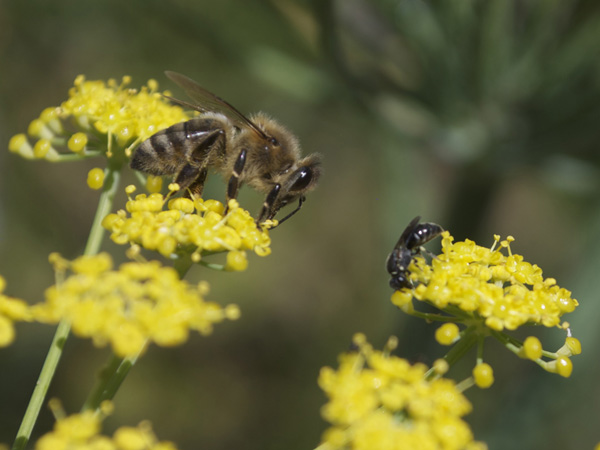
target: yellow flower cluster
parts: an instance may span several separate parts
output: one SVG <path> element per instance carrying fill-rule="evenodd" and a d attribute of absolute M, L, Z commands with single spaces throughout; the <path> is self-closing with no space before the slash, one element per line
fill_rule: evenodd
<path fill-rule="evenodd" d="M 243 270 L 247 267 L 246 250 L 254 251 L 258 256 L 265 256 L 271 253 L 268 230 L 259 228 L 249 212 L 240 207 L 236 200 L 230 200 L 228 212 L 224 215 L 224 205 L 216 200 L 177 198 L 167 201 L 161 193 L 154 193 L 149 195 L 141 194 L 127 202 L 126 209 L 107 216 L 102 223 L 105 228 L 111 232 L 111 239 L 118 244 L 137 244 L 149 250 L 157 251 L 166 257 L 176 257 L 176 253 L 191 253 L 193 262 L 199 262 L 204 254 L 219 252 L 228 252 L 225 268 L 229 270 Z"/>
<path fill-rule="evenodd" d="M 120 147 L 143 141 L 158 131 L 176 123 L 191 119 L 180 107 L 171 105 L 157 91 L 158 85 L 155 80 L 148 81 L 147 85 L 138 90 L 126 87 L 131 83 L 131 77 L 125 76 L 119 85 L 114 79 L 107 81 L 89 81 L 81 74 L 76 79 L 69 93 L 69 98 L 59 107 L 47 107 L 39 117 L 31 122 L 28 129 L 28 135 L 38 141 L 32 146 L 24 133 L 16 135 L 10 140 L 9 149 L 26 158 L 40 158 L 53 161 L 58 160 L 62 149 L 79 155 L 92 155 L 96 153 L 87 143 L 93 143 L 94 136 L 99 134 L 113 136 Z M 109 149 L 112 144 L 109 138 Z"/>
<path fill-rule="evenodd" d="M 4 347 L 10 345 L 13 341 L 15 337 L 14 321 L 30 321 L 32 318 L 29 306 L 22 300 L 9 297 L 3 294 L 6 284 L 4 278 L 0 276 L 0 347 Z"/>
<path fill-rule="evenodd" d="M 391 356 L 386 352 L 374 351 L 362 335 L 356 335 L 354 341 L 359 351 L 341 354 L 338 370 L 326 366 L 320 371 L 319 384 L 329 398 L 329 402 L 322 409 L 323 417 L 333 425 L 324 434 L 322 442 L 317 450 L 351 449 L 356 450 L 414 450 L 427 449 L 456 450 L 460 449 L 479 450 L 486 448 L 485 444 L 474 441 L 470 428 L 461 418 L 471 410 L 471 405 L 450 379 L 439 378 L 430 380 L 426 378 L 427 367 L 421 364 L 412 365 L 403 359 Z"/>
<path fill-rule="evenodd" d="M 158 441 L 148 422 L 142 422 L 136 427 L 119 427 L 111 437 L 100 434 L 103 416 L 92 411 L 86 411 L 78 414 L 60 418 L 56 421 L 53 431 L 44 435 L 36 442 L 35 450 L 63 450 L 67 449 L 90 450 L 176 450 L 177 448 L 172 442 L 164 441 Z"/>
<path fill-rule="evenodd" d="M 56 323 L 62 319 L 70 321 L 74 334 L 82 337 L 91 338 L 96 345 L 101 346 L 109 343 L 119 357 L 136 356 L 145 348 L 147 340 L 162 346 L 173 346 L 186 342 L 190 330 L 195 330 L 203 334 L 210 334 L 214 324 L 227 319 L 239 318 L 239 309 L 234 304 L 223 308 L 217 304 L 204 301 L 203 296 L 209 291 L 206 282 L 194 286 L 179 278 L 174 268 L 162 267 L 157 261 L 147 262 L 131 262 L 122 264 L 118 270 L 113 270 L 112 258 L 106 252 L 95 256 L 83 256 L 70 262 L 55 254 L 50 256 L 57 272 L 58 283 L 46 290 L 46 302 L 31 307 L 36 320 L 47 323 Z"/>
<path fill-rule="evenodd" d="M 442 310 L 455 307 L 475 318 L 482 318 L 486 326 L 493 330 L 500 331 L 504 329 L 513 330 L 524 324 L 539 324 L 548 327 L 561 326 L 561 315 L 571 312 L 578 306 L 578 301 L 572 298 L 570 291 L 559 287 L 553 278 L 543 278 L 541 269 L 536 265 L 524 261 L 523 256 L 511 253 L 510 244 L 514 239 L 510 237 L 500 242 L 500 236 L 495 236 L 495 242 L 492 248 L 482 247 L 469 240 L 454 243 L 452 237 L 447 231 L 442 234 L 442 252 L 428 264 L 422 256 L 416 256 L 409 268 L 412 280 L 418 283 L 415 288 L 398 291 L 392 296 L 392 302 L 408 312 L 412 311 L 412 297 L 431 304 Z"/>

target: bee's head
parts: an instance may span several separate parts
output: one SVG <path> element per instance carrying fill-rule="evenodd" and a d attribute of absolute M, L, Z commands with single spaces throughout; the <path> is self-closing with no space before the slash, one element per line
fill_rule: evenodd
<path fill-rule="evenodd" d="M 269 213 L 269 218 L 273 218 L 280 209 L 289 203 L 293 202 L 298 199 L 303 199 L 304 195 L 315 187 L 321 174 L 320 155 L 316 154 L 312 154 L 301 160 L 291 168 L 277 177 L 277 185 L 281 187 Z"/>
<path fill-rule="evenodd" d="M 257 135 L 257 143 L 271 159 L 278 158 L 284 158 L 294 160 L 300 156 L 300 145 L 295 135 L 282 125 L 275 120 L 263 113 L 257 113 L 251 117 L 251 120 L 261 132 L 262 136 Z"/>

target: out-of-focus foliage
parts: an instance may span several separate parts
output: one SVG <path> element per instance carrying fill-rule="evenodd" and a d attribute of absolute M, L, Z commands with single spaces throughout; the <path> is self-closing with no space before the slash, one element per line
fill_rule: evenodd
<path fill-rule="evenodd" d="M 166 68 L 187 74 L 247 113 L 263 109 L 298 134 L 305 153 L 320 152 L 324 157 L 324 176 L 300 213 L 273 232 L 272 256 L 255 260 L 244 274 L 217 273 L 211 281 L 211 298 L 240 304 L 242 319 L 222 325 L 209 340 L 192 340 L 177 351 L 153 348 L 136 367 L 115 399 L 116 411 L 106 425 L 151 420 L 159 437 L 177 442 L 180 448 L 313 449 L 326 425 L 318 415 L 324 400 L 316 383 L 319 367 L 335 364 L 335 356 L 348 345 L 354 332 L 365 332 L 377 348 L 393 333 L 401 337 L 397 355 L 429 364 L 445 351 L 433 341 L 433 329 L 405 316 L 390 304 L 384 261 L 406 223 L 417 214 L 442 225 L 460 239 L 467 237 L 483 242 L 494 233 L 517 237 L 515 249 L 572 292 L 581 304 L 571 324 L 585 349 L 569 381 L 535 370 L 527 363 L 502 365 L 503 355 L 485 355 L 494 365 L 496 382 L 489 391 L 468 393 L 477 413 L 467 417 L 477 438 L 496 448 L 591 448 L 599 438 L 588 417 L 595 417 L 598 369 L 591 358 L 600 339 L 596 326 L 599 260 L 597 249 L 600 137 L 600 4 L 592 0 L 351 0 L 177 1 L 141 0 L 96 2 L 11 0 L 0 3 L 0 143 L 27 128 L 28 122 L 47 106 L 61 101 L 79 73 L 92 80 L 131 75 L 137 87 L 151 77 L 183 99 L 183 94 L 162 75 Z M 38 301 L 53 282 L 47 254 L 57 250 L 70 259 L 81 253 L 97 200 L 85 184 L 87 173 L 97 162 L 65 164 L 24 161 L 5 151 L 0 153 L 0 271 L 7 282 L 7 295 Z M 48 332 L 22 324 L 15 344 L 0 353 L 4 370 L 0 376 L 0 442 L 11 442 L 49 344 Z M 93 372 L 107 357 L 86 342 L 71 338 L 50 395 L 62 398 L 68 411 L 76 411 L 92 385 Z M 242 206 L 258 212 L 262 198 L 246 188 L 240 197 Z M 225 198 L 225 183 L 212 175 L 206 190 L 213 198 Z M 38 435 L 50 429 L 52 421 L 47 412 L 36 429 Z M 459 378 L 472 364 L 453 369 Z M 106 249 L 121 253 L 107 238 Z"/>
<path fill-rule="evenodd" d="M 475 231 L 497 192 L 509 178 L 521 174 L 546 181 L 548 187 L 579 196 L 597 193 L 600 129 L 596 125 L 600 119 L 600 73 L 597 58 L 600 54 L 600 9 L 593 1 L 532 1 L 478 0 L 433 2 L 416 0 L 365 2 L 352 0 L 322 8 L 323 45 L 331 61 L 373 113 L 386 121 L 413 146 L 428 154 L 453 174 L 447 195 L 448 225 L 466 233 Z"/>

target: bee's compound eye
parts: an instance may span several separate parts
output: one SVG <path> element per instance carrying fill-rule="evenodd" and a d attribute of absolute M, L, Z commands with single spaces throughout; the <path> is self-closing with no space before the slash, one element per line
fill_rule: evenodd
<path fill-rule="evenodd" d="M 313 173 L 311 169 L 307 167 L 303 167 L 296 172 L 296 180 L 291 187 L 289 191 L 302 191 L 306 189 L 311 183 L 313 179 Z"/>
<path fill-rule="evenodd" d="M 269 142 L 272 146 L 277 147 L 280 145 L 279 141 L 275 138 L 274 137 L 270 137 Z"/>

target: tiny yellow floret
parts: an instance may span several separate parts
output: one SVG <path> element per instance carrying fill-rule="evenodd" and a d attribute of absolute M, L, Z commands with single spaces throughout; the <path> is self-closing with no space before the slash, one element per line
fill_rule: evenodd
<path fill-rule="evenodd" d="M 574 337 L 568 336 L 565 341 L 565 343 L 557 352 L 558 355 L 570 357 L 571 356 L 580 354 L 582 350 L 580 341 Z"/>
<path fill-rule="evenodd" d="M 105 174 L 103 170 L 99 168 L 93 168 L 88 172 L 87 179 L 87 183 L 90 188 L 95 190 L 99 190 L 103 187 L 104 183 Z"/>
<path fill-rule="evenodd" d="M 541 358 L 543 349 L 540 341 L 537 337 L 533 336 L 528 336 L 525 340 L 523 344 L 522 351 L 522 356 L 526 358 L 531 360 L 535 360 Z"/>
<path fill-rule="evenodd" d="M 458 326 L 454 323 L 446 323 L 439 327 L 438 327 L 435 333 L 435 339 L 442 345 L 450 345 L 458 339 L 460 330 Z"/>
<path fill-rule="evenodd" d="M 14 135 L 9 141 L 9 147 L 8 145 L 9 151 L 10 151 L 14 153 L 19 153 L 23 147 L 27 146 L 28 144 L 27 138 L 25 134 L 21 133 L 21 134 Z"/>
<path fill-rule="evenodd" d="M 158 90 L 159 85 L 156 79 L 149 79 L 147 83 L 147 85 L 151 92 Z"/>
<path fill-rule="evenodd" d="M 432 366 L 436 373 L 440 375 L 443 375 L 448 372 L 449 368 L 449 364 L 446 359 L 440 358 L 436 360 L 435 360 Z"/>
<path fill-rule="evenodd" d="M 39 139 L 35 144 L 33 148 L 34 156 L 39 159 L 42 159 L 46 157 L 46 156 L 49 152 L 51 148 L 51 142 L 47 139 Z"/>
<path fill-rule="evenodd" d="M 493 370 L 489 364 L 485 363 L 480 363 L 475 366 L 472 372 L 473 377 L 476 385 L 480 388 L 484 389 L 488 388 L 493 385 L 494 379 Z"/>
<path fill-rule="evenodd" d="M 548 372 L 556 373 L 561 376 L 567 378 L 571 375 L 573 368 L 572 362 L 568 357 L 564 356 L 559 356 L 556 360 L 548 363 L 547 368 Z"/>
<path fill-rule="evenodd" d="M 14 327 L 13 322 L 4 316 L 0 315 L 0 347 L 5 347 L 9 345 L 14 341 L 15 337 L 15 331 Z"/>
<path fill-rule="evenodd" d="M 75 153 L 79 153 L 83 152 L 88 141 L 88 138 L 86 134 L 82 132 L 77 132 L 72 135 L 69 139 L 67 143 L 68 149 Z"/>
<path fill-rule="evenodd" d="M 45 124 L 42 120 L 38 118 L 31 121 L 28 127 L 28 134 L 33 137 L 38 138 L 47 138 L 51 137 L 47 132 L 45 128 Z"/>
<path fill-rule="evenodd" d="M 411 304 L 412 298 L 412 292 L 403 290 L 399 291 L 394 291 L 391 297 L 391 302 L 395 305 L 402 309 L 404 309 L 407 305 Z"/>
<path fill-rule="evenodd" d="M 248 263 L 245 251 L 230 251 L 227 255 L 226 269 L 232 271 L 242 271 L 246 270 Z"/>
<path fill-rule="evenodd" d="M 10 297 L 3 294 L 6 284 L 4 278 L 0 276 L 0 347 L 4 347 L 9 345 L 14 341 L 16 333 L 15 334 L 14 322 L 21 321 L 32 321 L 32 316 L 30 308 L 28 304 L 22 300 Z"/>

